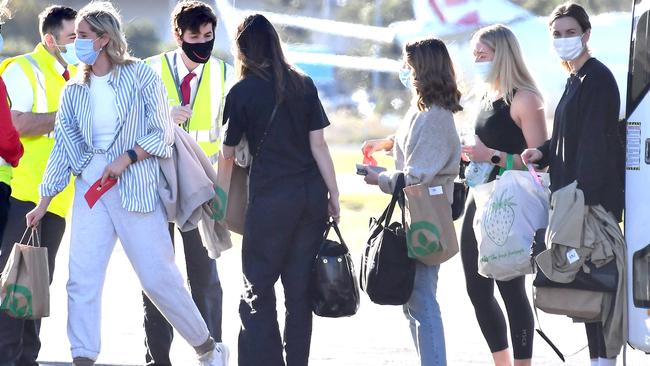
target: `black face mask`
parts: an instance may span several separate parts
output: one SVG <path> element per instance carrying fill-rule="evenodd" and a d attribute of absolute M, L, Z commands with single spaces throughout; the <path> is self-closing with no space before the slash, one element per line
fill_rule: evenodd
<path fill-rule="evenodd" d="M 184 41 L 182 43 L 182 49 L 186 55 L 190 60 L 194 62 L 203 64 L 207 62 L 210 58 L 211 53 L 214 45 L 214 37 L 212 40 L 202 43 L 188 43 Z"/>

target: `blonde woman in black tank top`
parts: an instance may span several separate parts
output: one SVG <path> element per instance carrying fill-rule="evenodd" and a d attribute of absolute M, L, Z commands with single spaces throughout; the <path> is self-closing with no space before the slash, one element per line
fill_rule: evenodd
<path fill-rule="evenodd" d="M 547 134 L 542 97 L 524 63 L 518 43 L 513 33 L 502 24 L 481 29 L 474 35 L 472 42 L 477 76 L 483 81 L 481 109 L 476 121 L 475 132 L 475 145 L 462 147 L 462 158 L 467 161 L 491 163 L 495 166 L 491 178 L 495 176 L 498 168 L 519 169 L 523 167 L 519 153 L 528 147 L 538 146 L 547 139 Z M 506 321 L 502 310 L 494 297 L 494 284 L 496 283 L 507 310 L 515 366 L 531 365 L 534 325 L 533 313 L 526 294 L 524 276 L 508 281 L 497 281 L 478 275 L 478 249 L 472 225 L 476 209 L 474 201 L 470 196 L 461 232 L 461 255 L 468 294 L 473 304 L 479 325 L 491 352 L 495 366 L 509 366 L 513 364 L 509 349 Z"/>

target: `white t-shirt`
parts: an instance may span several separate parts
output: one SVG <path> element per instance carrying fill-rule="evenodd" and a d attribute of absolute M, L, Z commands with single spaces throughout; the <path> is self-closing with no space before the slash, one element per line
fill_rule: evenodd
<path fill-rule="evenodd" d="M 118 118 L 118 113 L 116 105 L 116 94 L 114 89 L 108 82 L 110 73 L 103 76 L 99 77 L 91 73 L 89 93 L 93 119 L 92 122 L 92 140 L 94 148 L 106 150 L 114 140 L 115 136 Z"/>
<path fill-rule="evenodd" d="M 17 62 L 12 62 L 3 73 L 2 77 L 6 85 L 8 95 L 11 101 L 11 109 L 20 112 L 32 112 L 35 92 L 32 88 L 29 80 L 20 66 Z M 57 62 L 55 64 L 56 71 L 63 75 L 65 70 L 64 66 Z"/>

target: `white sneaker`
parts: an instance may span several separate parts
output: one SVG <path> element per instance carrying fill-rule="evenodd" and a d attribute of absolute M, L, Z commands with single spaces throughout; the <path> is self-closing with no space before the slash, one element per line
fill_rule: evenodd
<path fill-rule="evenodd" d="M 223 366 L 227 366 L 229 361 L 229 350 L 227 346 L 223 343 L 216 343 L 216 349 L 220 350 Z"/>
<path fill-rule="evenodd" d="M 199 366 L 226 366 L 226 363 L 224 363 L 223 353 L 220 348 L 218 343 L 214 349 L 210 351 L 198 356 Z"/>

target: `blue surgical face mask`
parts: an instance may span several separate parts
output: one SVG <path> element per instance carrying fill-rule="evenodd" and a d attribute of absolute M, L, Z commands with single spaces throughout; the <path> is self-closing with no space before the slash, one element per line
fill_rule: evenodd
<path fill-rule="evenodd" d="M 401 68 L 399 72 L 399 78 L 401 82 L 405 87 L 410 89 L 412 86 L 411 78 L 412 76 L 412 69 L 408 68 Z"/>
<path fill-rule="evenodd" d="M 94 40 L 90 39 L 83 39 L 77 38 L 74 43 L 74 47 L 76 55 L 81 62 L 88 65 L 93 65 L 95 62 L 101 51 L 101 49 L 97 51 L 94 50 L 94 43 L 98 38 Z"/>
<path fill-rule="evenodd" d="M 493 63 L 492 61 L 486 61 L 482 62 L 475 62 L 474 65 L 474 71 L 477 78 L 483 82 L 487 82 L 491 72 Z"/>
<path fill-rule="evenodd" d="M 75 47 L 75 43 L 69 43 L 64 46 L 66 50 L 65 52 L 60 52 L 60 54 L 63 59 L 67 64 L 71 65 L 75 65 L 79 63 L 79 59 L 76 55 Z"/>

